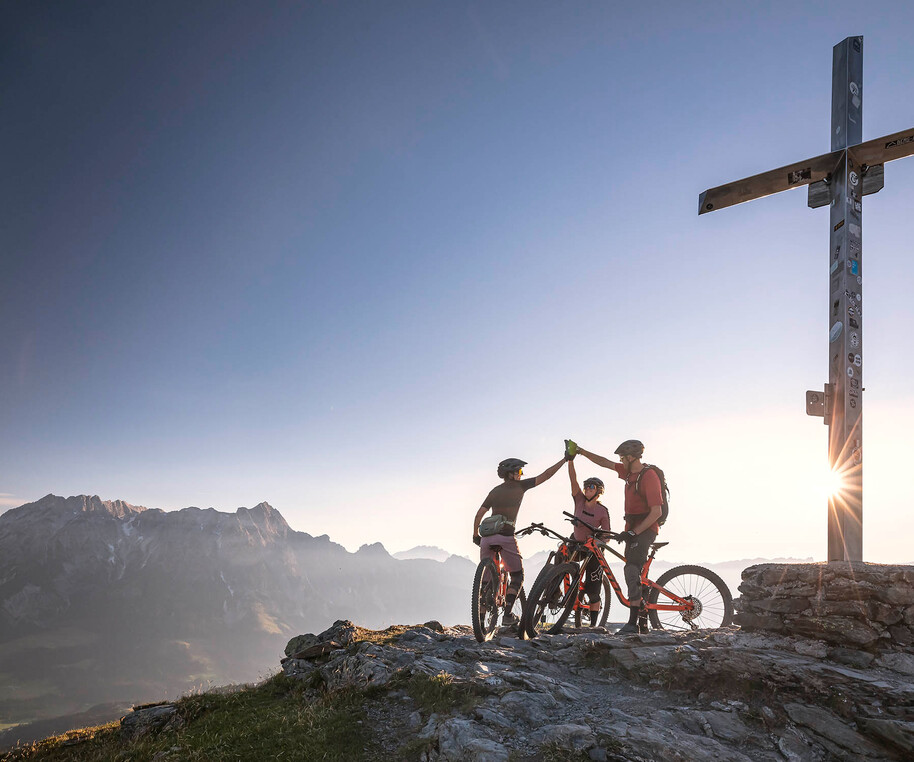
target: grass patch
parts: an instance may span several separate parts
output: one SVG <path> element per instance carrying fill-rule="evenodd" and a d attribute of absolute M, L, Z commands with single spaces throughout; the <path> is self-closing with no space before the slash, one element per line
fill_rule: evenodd
<path fill-rule="evenodd" d="M 408 678 L 404 687 L 424 714 L 439 713 L 447 713 L 455 709 L 464 710 L 472 708 L 478 701 L 480 696 L 488 693 L 472 683 L 456 682 L 453 676 L 446 672 L 442 672 L 437 675 L 415 674 Z"/>
<path fill-rule="evenodd" d="M 390 644 L 396 641 L 397 638 L 405 632 L 415 627 L 400 625 L 395 625 L 382 630 L 372 630 L 355 626 L 355 634 L 354 638 L 355 642 L 370 642 L 380 644 Z"/>
<path fill-rule="evenodd" d="M 1 760 L 46 760 L 74 762 L 113 762 L 117 760 L 145 761 L 164 751 L 164 758 L 176 762 L 292 759 L 304 762 L 340 762 L 365 758 L 364 748 L 370 740 L 362 709 L 364 698 L 359 691 L 345 691 L 316 697 L 298 681 L 278 675 L 259 686 L 227 694 L 211 692 L 185 697 L 177 702 L 178 714 L 185 721 L 183 727 L 132 742 L 123 741 L 117 724 L 74 731 L 10 753 Z"/>

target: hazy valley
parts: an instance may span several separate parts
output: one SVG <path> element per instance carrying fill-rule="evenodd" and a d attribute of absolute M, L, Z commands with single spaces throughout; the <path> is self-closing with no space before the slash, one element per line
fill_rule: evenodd
<path fill-rule="evenodd" d="M 87 496 L 64 498 L 51 495 L 0 515 L 0 730 L 9 725 L 82 712 L 105 702 L 131 703 L 173 697 L 193 688 L 255 680 L 271 671 L 289 638 L 303 632 L 319 632 L 337 619 L 348 618 L 373 628 L 434 619 L 450 625 L 467 622 L 474 562 L 425 545 L 392 556 L 379 544 L 364 546 L 353 554 L 329 539 L 291 530 L 280 513 L 266 503 L 229 513 L 191 507 L 171 513 Z M 740 570 L 754 561 L 709 565 L 727 581 L 736 596 Z M 529 582 L 547 558 L 542 551 L 526 560 Z M 657 560 L 656 575 L 677 562 Z M 609 621 L 626 618 L 616 602 Z"/>

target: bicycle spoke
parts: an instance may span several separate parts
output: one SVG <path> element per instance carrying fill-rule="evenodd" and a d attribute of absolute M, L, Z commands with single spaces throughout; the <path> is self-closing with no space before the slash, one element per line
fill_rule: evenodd
<path fill-rule="evenodd" d="M 670 593 L 689 602 L 693 605 L 690 610 L 668 611 L 651 611 L 650 615 L 653 626 L 673 630 L 688 630 L 720 627 L 729 624 L 732 618 L 732 599 L 726 586 L 720 578 L 712 572 L 697 566 L 684 566 L 671 569 L 658 579 L 657 584 L 669 592 L 664 592 L 655 588 L 650 593 L 650 603 L 665 605 L 676 605 L 679 603 L 670 597 Z"/>

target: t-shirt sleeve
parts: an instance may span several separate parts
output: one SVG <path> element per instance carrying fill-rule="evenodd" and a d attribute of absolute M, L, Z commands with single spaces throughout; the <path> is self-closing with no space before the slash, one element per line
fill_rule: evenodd
<path fill-rule="evenodd" d="M 481 505 L 488 508 L 491 508 L 493 503 L 493 497 L 494 489 L 490 491 L 484 500 Z"/>
<path fill-rule="evenodd" d="M 536 477 L 529 477 L 531 478 L 523 479 L 519 483 L 525 492 L 536 485 Z"/>
<path fill-rule="evenodd" d="M 603 508 L 603 513 L 600 520 L 600 528 L 606 531 L 610 531 L 610 522 L 609 518 L 608 511 L 604 506 Z"/>
<path fill-rule="evenodd" d="M 642 477 L 641 490 L 645 501 L 648 508 L 655 506 L 662 505 L 661 485 L 659 476 L 653 469 L 649 469 Z"/>
<path fill-rule="evenodd" d="M 616 471 L 618 478 L 622 479 L 626 479 L 626 471 L 624 466 L 620 463 L 613 463 L 612 466 L 615 471 Z"/>

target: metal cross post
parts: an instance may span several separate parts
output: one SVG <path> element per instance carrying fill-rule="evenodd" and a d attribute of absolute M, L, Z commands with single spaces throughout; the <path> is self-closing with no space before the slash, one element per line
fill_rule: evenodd
<path fill-rule="evenodd" d="M 806 392 L 807 414 L 823 416 L 829 429 L 828 457 L 831 470 L 840 476 L 840 487 L 829 499 L 828 524 L 828 560 L 862 561 L 862 486 L 863 464 L 862 431 L 862 197 L 882 190 L 885 162 L 914 154 L 914 128 L 862 143 L 862 66 L 863 36 L 848 37 L 833 48 L 831 152 L 703 192 L 699 200 L 699 215 L 802 185 L 808 185 L 808 205 L 812 208 L 830 205 L 830 216 L 828 336 L 829 380 L 823 391 Z"/>

